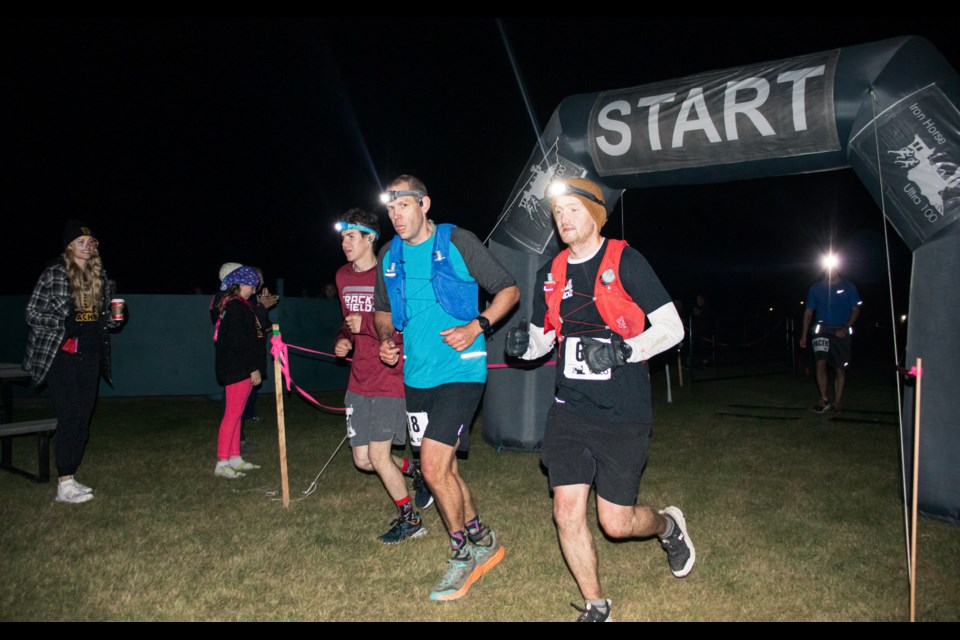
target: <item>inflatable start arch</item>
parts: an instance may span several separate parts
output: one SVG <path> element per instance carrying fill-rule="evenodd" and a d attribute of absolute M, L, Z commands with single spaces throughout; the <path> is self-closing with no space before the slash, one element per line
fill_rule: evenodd
<path fill-rule="evenodd" d="M 612 209 L 625 189 L 651 186 L 697 184 L 852 167 L 914 255 L 906 362 L 923 357 L 924 379 L 919 507 L 926 513 L 960 523 L 960 403 L 951 403 L 953 381 L 960 379 L 960 331 L 955 327 L 960 310 L 960 224 L 960 78 L 930 42 L 918 37 L 905 37 L 629 88 L 568 97 L 557 107 L 511 195 L 489 242 L 494 253 L 517 274 L 524 295 L 518 315 L 529 317 L 536 270 L 559 250 L 544 190 L 554 178 L 586 176 L 603 185 L 606 204 Z M 553 389 L 554 370 L 543 368 L 533 371 L 504 369 L 491 372 L 485 402 L 484 438 L 499 448 L 538 448 Z M 492 360 L 502 359 L 502 336 L 494 336 L 489 350 Z M 905 395 L 904 423 L 912 426 L 913 398 Z M 912 439 L 905 435 L 905 460 L 911 460 Z"/>

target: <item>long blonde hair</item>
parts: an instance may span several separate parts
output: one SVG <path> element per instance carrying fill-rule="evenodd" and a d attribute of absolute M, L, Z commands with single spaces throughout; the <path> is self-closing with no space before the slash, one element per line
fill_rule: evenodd
<path fill-rule="evenodd" d="M 73 260 L 69 244 L 64 253 L 64 259 L 68 282 L 70 286 L 71 295 L 78 310 L 99 309 L 102 290 L 102 264 L 99 253 L 95 250 L 82 268 Z"/>

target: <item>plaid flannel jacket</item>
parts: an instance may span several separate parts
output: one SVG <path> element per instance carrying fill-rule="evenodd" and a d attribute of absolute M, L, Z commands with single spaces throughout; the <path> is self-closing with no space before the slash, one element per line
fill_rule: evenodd
<path fill-rule="evenodd" d="M 65 337 L 65 320 L 74 308 L 65 266 L 62 259 L 55 259 L 47 267 L 38 279 L 26 308 L 26 322 L 30 328 L 23 368 L 31 374 L 34 386 L 40 385 L 45 379 Z M 112 383 L 110 375 L 110 338 L 108 329 L 120 326 L 123 321 L 113 321 L 110 315 L 109 288 L 105 269 L 101 272 L 102 286 L 100 317 L 101 338 L 100 355 L 101 372 L 108 383 Z"/>

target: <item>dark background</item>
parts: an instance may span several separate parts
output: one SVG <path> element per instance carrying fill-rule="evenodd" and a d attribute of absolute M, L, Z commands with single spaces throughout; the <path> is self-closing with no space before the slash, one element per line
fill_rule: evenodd
<path fill-rule="evenodd" d="M 63 225 L 71 216 L 87 220 L 100 240 L 104 263 L 122 293 L 211 293 L 222 261 L 261 265 L 269 283 L 282 276 L 286 295 L 318 294 L 343 260 L 333 222 L 348 207 L 375 208 L 381 185 L 399 173 L 414 173 L 426 182 L 433 198 L 432 218 L 464 225 L 484 239 L 493 227 L 535 143 L 534 130 L 495 19 L 123 20 L 8 20 L 0 26 L 3 211 L 2 293 L 28 293 L 47 260 L 59 253 Z M 850 170 L 714 185 L 628 191 L 604 234 L 625 238 L 646 255 L 670 292 L 690 305 L 695 294 L 703 291 L 718 312 L 763 311 L 798 313 L 822 250 L 832 245 L 844 252 L 844 273 L 859 284 L 872 323 L 889 325 L 890 309 L 881 212 Z M 959 68 L 960 50 L 950 19 L 910 20 L 898 16 L 884 19 L 502 19 L 529 95 L 531 112 L 541 127 L 564 96 L 628 86 L 910 34 L 926 36 Z M 907 311 L 910 254 L 891 228 L 894 294 L 898 314 Z M 386 238 L 393 231 L 380 208 Z"/>

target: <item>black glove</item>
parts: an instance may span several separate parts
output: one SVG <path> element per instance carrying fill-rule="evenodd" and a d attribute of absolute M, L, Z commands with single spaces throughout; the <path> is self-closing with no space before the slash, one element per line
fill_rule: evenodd
<path fill-rule="evenodd" d="M 581 338 L 582 353 L 588 366 L 593 373 L 598 374 L 608 369 L 612 369 L 624 365 L 632 353 L 632 348 L 624 342 L 622 337 L 614 332 L 610 342 L 603 342 L 595 338 L 587 337 Z"/>
<path fill-rule="evenodd" d="M 526 318 L 522 318 L 519 327 L 510 329 L 507 334 L 505 342 L 505 351 L 508 356 L 515 357 L 521 357 L 527 351 L 530 339 L 529 324 Z"/>

